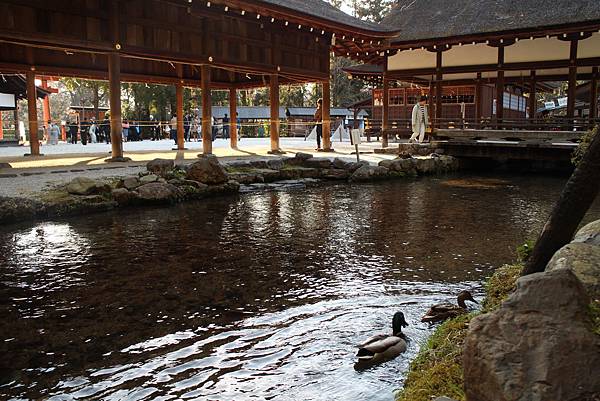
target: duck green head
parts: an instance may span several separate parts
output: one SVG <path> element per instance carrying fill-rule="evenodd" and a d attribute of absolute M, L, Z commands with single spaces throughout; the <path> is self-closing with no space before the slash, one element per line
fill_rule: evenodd
<path fill-rule="evenodd" d="M 402 327 L 407 327 L 408 325 L 402 312 L 399 311 L 394 314 L 393 319 L 392 326 L 393 330 L 393 334 L 397 334 L 402 332 Z"/>

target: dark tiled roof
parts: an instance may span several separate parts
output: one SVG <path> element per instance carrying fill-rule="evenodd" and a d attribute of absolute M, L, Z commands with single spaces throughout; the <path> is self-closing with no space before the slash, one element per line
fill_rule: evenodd
<path fill-rule="evenodd" d="M 27 85 L 26 78 L 22 75 L 17 75 L 3 74 L 0 77 L 0 93 L 14 94 L 17 99 L 27 99 Z M 45 98 L 49 93 L 49 92 L 39 87 L 36 87 L 36 94 L 38 98 Z"/>
<path fill-rule="evenodd" d="M 377 32 L 387 33 L 396 31 L 393 27 L 362 20 L 349 15 L 338 9 L 327 2 L 322 0 L 261 0 L 258 2 L 293 10 L 304 14 L 338 23 L 365 30 Z"/>
<path fill-rule="evenodd" d="M 395 41 L 401 42 L 489 33 L 538 28 L 569 24 L 600 21 L 600 0 L 399 0 L 382 22 L 385 26 L 401 31 Z"/>

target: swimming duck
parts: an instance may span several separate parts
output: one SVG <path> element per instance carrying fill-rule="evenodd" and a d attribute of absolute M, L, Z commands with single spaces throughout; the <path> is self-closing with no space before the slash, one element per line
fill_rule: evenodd
<path fill-rule="evenodd" d="M 353 367 L 358 370 L 366 368 L 385 361 L 393 359 L 402 353 L 407 350 L 407 338 L 402 331 L 402 327 L 407 327 L 408 325 L 402 312 L 396 312 L 393 317 L 392 324 L 392 335 L 388 335 L 382 334 L 374 336 L 359 345 L 359 349 L 357 354 L 358 360 Z"/>
<path fill-rule="evenodd" d="M 460 292 L 457 297 L 457 305 L 449 303 L 442 303 L 433 305 L 421 319 L 422 322 L 429 322 L 433 323 L 438 322 L 461 315 L 467 311 L 467 306 L 464 301 L 469 301 L 474 303 L 478 303 L 472 296 L 470 292 L 465 290 Z"/>

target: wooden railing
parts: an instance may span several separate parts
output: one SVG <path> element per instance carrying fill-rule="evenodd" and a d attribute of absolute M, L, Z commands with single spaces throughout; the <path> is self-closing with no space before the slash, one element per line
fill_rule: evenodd
<path fill-rule="evenodd" d="M 579 138 L 581 134 L 592 129 L 595 125 L 600 125 L 600 119 L 556 117 L 546 118 L 529 119 L 523 118 L 505 118 L 501 120 L 490 118 L 477 120 L 473 119 L 449 118 L 438 119 L 431 122 L 430 127 L 436 137 L 453 136 L 448 134 L 453 131 L 478 131 L 470 134 L 466 132 L 465 135 L 488 137 L 486 130 L 495 137 L 510 138 L 521 138 L 526 139 L 540 137 L 548 138 L 552 137 Z M 410 119 L 390 120 L 388 134 L 402 138 L 410 136 L 412 132 L 412 125 Z M 381 120 L 366 119 L 365 124 L 366 130 L 373 135 L 380 134 L 382 126 Z M 483 135 L 475 135 L 480 132 Z M 541 135 L 536 135 L 537 131 Z"/>

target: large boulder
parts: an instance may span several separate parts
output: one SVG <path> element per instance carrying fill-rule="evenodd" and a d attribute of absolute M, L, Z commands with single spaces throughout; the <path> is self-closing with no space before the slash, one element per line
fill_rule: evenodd
<path fill-rule="evenodd" d="M 593 245 L 600 246 L 600 219 L 590 223 L 585 226 L 578 231 L 573 240 L 573 242 L 579 242 L 588 244 Z"/>
<path fill-rule="evenodd" d="M 144 201 L 155 203 L 169 203 L 174 201 L 178 198 L 180 193 L 177 188 L 173 185 L 168 183 L 156 182 L 152 182 L 138 187 L 135 191 L 140 199 Z"/>
<path fill-rule="evenodd" d="M 106 193 L 111 191 L 110 185 L 85 177 L 76 177 L 71 181 L 67 184 L 66 189 L 68 193 L 75 195 L 86 195 Z"/>
<path fill-rule="evenodd" d="M 229 179 L 225 170 L 221 165 L 216 157 L 212 156 L 202 156 L 195 162 L 189 166 L 186 177 L 188 179 L 200 182 L 209 185 L 216 185 L 226 183 Z"/>
<path fill-rule="evenodd" d="M 586 243 L 570 243 L 565 246 L 556 252 L 546 267 L 546 271 L 550 271 L 560 269 L 568 269 L 572 270 L 582 283 L 591 298 L 600 300 L 600 247 Z"/>
<path fill-rule="evenodd" d="M 379 166 L 363 165 L 354 172 L 351 177 L 350 176 L 351 181 L 359 182 L 376 180 L 378 179 L 387 178 L 388 176 L 389 169 Z"/>
<path fill-rule="evenodd" d="M 162 177 L 166 177 L 169 172 L 174 168 L 174 160 L 162 159 L 158 158 L 148 162 L 146 166 L 147 170 L 152 173 L 158 175 Z"/>
<path fill-rule="evenodd" d="M 328 169 L 332 167 L 332 161 L 326 158 L 311 158 L 303 162 L 303 166 L 310 168 Z"/>
<path fill-rule="evenodd" d="M 463 349 L 463 364 L 466 395 L 468 401 L 511 401 L 524 400 L 547 401 L 579 401 L 596 399 L 600 392 L 600 337 L 592 332 L 588 312 L 589 299 L 583 286 L 574 274 L 567 268 L 529 275 L 518 279 L 516 290 L 498 310 L 472 319 Z"/>
<path fill-rule="evenodd" d="M 159 176 L 154 174 L 148 174 L 139 178 L 140 184 L 142 185 L 158 181 L 159 180 Z"/>

